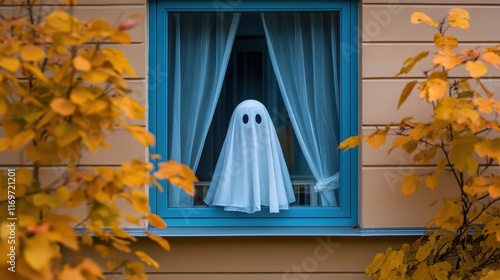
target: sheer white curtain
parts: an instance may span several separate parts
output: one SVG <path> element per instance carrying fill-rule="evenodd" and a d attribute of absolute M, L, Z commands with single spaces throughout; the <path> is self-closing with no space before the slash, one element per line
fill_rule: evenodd
<path fill-rule="evenodd" d="M 321 202 L 323 206 L 338 206 L 336 191 L 339 185 L 339 153 L 337 149 L 339 141 L 339 106 L 338 49 L 336 29 L 338 18 L 337 13 L 263 13 L 261 16 L 264 27 L 270 55 L 276 77 L 297 138 L 309 166 L 317 182 L 314 188 L 321 195 Z"/>
<path fill-rule="evenodd" d="M 170 158 L 183 163 L 196 170 L 200 159 L 206 137 L 219 97 L 232 47 L 240 18 L 240 14 L 234 13 L 177 13 L 175 17 L 175 43 L 173 55 L 174 60 L 172 88 L 173 97 L 171 127 Z M 193 205 L 193 199 L 180 189 L 175 187 L 169 187 L 169 207 L 188 207 Z"/>

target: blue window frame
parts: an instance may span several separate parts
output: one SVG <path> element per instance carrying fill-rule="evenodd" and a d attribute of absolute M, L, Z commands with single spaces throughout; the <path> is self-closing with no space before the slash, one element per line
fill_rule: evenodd
<path fill-rule="evenodd" d="M 163 0 L 150 0 L 149 5 L 149 73 L 148 77 L 149 95 L 148 107 L 149 113 L 149 128 L 157 137 L 157 145 L 149 150 L 153 154 L 160 154 L 163 159 L 168 159 L 168 107 L 168 69 L 169 13 L 184 12 L 228 12 L 249 13 L 272 12 L 337 12 L 340 17 L 340 124 L 340 138 L 343 139 L 359 133 L 359 97 L 358 86 L 359 82 L 358 47 L 358 0 L 276 1 L 244 1 L 226 0 L 195 1 L 177 0 L 173 1 Z M 278 214 L 271 214 L 264 211 L 251 214 L 236 212 L 226 212 L 219 208 L 206 207 L 168 208 L 168 191 L 160 192 L 151 187 L 150 202 L 152 211 L 161 216 L 173 230 L 189 227 L 214 228 L 241 227 L 259 229 L 282 227 L 307 227 L 311 229 L 329 227 L 348 227 L 356 225 L 358 220 L 358 197 L 359 163 L 357 148 L 340 154 L 340 186 L 338 207 L 293 207 Z M 168 189 L 166 182 L 162 182 L 164 190 Z"/>

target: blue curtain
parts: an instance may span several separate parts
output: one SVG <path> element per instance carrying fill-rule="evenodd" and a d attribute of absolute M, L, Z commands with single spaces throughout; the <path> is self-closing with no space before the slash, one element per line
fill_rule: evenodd
<path fill-rule="evenodd" d="M 177 13 L 175 17 L 175 27 L 174 34 L 175 44 L 173 52 L 173 70 L 171 84 L 171 91 L 173 95 L 171 127 L 170 158 L 183 163 L 196 170 L 199 162 L 208 130 L 217 104 L 240 17 L 239 13 Z M 169 207 L 189 207 L 193 205 L 193 198 L 177 187 L 169 187 Z"/>
<path fill-rule="evenodd" d="M 338 206 L 336 195 L 339 184 L 339 152 L 337 148 L 339 141 L 339 98 L 338 47 L 338 36 L 337 32 L 338 20 L 338 13 L 263 13 L 261 16 L 264 27 L 270 55 L 275 74 L 298 141 L 308 164 L 317 182 L 314 188 L 321 195 L 321 202 L 323 206 Z"/>

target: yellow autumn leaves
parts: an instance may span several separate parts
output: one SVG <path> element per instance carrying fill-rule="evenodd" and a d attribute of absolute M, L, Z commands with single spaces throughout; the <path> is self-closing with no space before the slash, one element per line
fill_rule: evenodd
<path fill-rule="evenodd" d="M 409 157 L 410 163 L 426 167 L 414 172 L 410 172 L 401 178 L 401 191 L 406 197 L 415 194 L 424 183 L 429 189 L 443 188 L 447 193 L 433 219 L 425 225 L 429 229 L 423 237 L 410 244 L 403 244 L 400 250 L 389 248 L 383 253 L 377 254 L 365 271 L 367 276 L 374 279 L 497 279 L 500 275 L 496 265 L 500 255 L 497 249 L 500 242 L 500 211 L 495 205 L 500 199 L 500 178 L 492 167 L 500 162 L 500 125 L 497 119 L 500 109 L 500 103 L 481 81 L 492 66 L 499 70 L 500 60 L 500 46 L 458 50 L 459 40 L 446 32 L 450 26 L 469 30 L 469 15 L 466 10 L 455 8 L 450 10 L 447 17 L 437 22 L 423 12 L 414 12 L 410 21 L 415 24 L 423 23 L 438 29 L 438 33 L 434 37 L 434 44 L 437 49 L 432 59 L 432 67 L 423 71 L 424 81 L 413 80 L 407 83 L 399 98 L 398 109 L 417 88 L 420 96 L 434 111 L 427 122 L 416 121 L 410 116 L 381 128 L 366 136 L 359 135 L 347 138 L 338 148 L 349 149 L 358 146 L 364 138 L 369 146 L 377 148 L 385 143 L 390 132 L 395 133 L 389 153 L 398 148 Z M 417 63 L 429 56 L 430 51 L 424 51 L 405 60 L 397 76 L 409 73 Z M 449 72 L 458 68 L 465 69 L 466 78 L 455 78 L 459 72 Z M 451 198 L 455 192 L 460 195 Z"/>
<path fill-rule="evenodd" d="M 469 29 L 470 26 L 468 21 L 470 18 L 468 11 L 464 9 L 458 8 L 451 8 L 448 13 L 448 21 L 450 26 L 457 27 L 463 29 Z M 434 27 L 438 27 L 438 22 L 433 20 L 429 16 L 422 12 L 414 12 L 411 17 L 411 23 L 416 24 L 424 23 L 430 26 Z"/>
<path fill-rule="evenodd" d="M 37 62 L 45 58 L 46 55 L 44 50 L 40 47 L 32 44 L 29 44 L 22 46 L 20 50 L 20 56 L 22 60 L 27 61 Z"/>
<path fill-rule="evenodd" d="M 432 60 L 434 67 L 430 70 L 435 70 L 438 66 L 442 66 L 445 71 L 434 71 L 426 81 L 422 82 L 419 88 L 421 92 L 420 98 L 425 98 L 429 102 L 435 102 L 449 92 L 450 85 L 447 79 L 447 71 L 451 70 L 460 65 L 465 64 L 465 68 L 472 78 L 480 78 L 488 73 L 488 63 L 498 69 L 500 64 L 500 47 L 496 46 L 479 51 L 476 49 L 465 49 L 458 52 L 453 50 L 459 46 L 458 39 L 451 35 L 445 34 L 440 31 L 434 38 L 434 44 L 438 49 Z M 469 29 L 469 15 L 466 10 L 455 8 L 450 10 L 448 17 L 448 23 L 452 26 L 464 29 Z M 438 30 L 443 30 L 442 23 L 438 23 L 422 12 L 415 12 L 412 16 L 412 23 L 416 24 L 420 23 L 424 23 L 434 27 L 438 27 Z M 428 56 L 429 51 L 423 51 L 419 55 L 407 59 L 404 63 L 404 66 L 396 76 L 410 72 L 415 64 Z M 413 81 L 409 83 L 413 87 L 407 87 L 402 96 L 407 97 L 417 82 Z M 399 107 L 406 99 L 405 97 L 399 101 Z"/>
<path fill-rule="evenodd" d="M 487 74 L 488 68 L 485 62 L 490 64 L 497 68 L 499 64 L 500 60 L 499 52 L 500 50 L 498 46 L 491 48 L 486 48 L 479 52 L 475 49 L 470 50 L 466 49 L 456 52 L 454 50 L 458 45 L 458 41 L 454 36 L 443 34 L 444 26 L 440 23 L 436 22 L 423 12 L 416 12 L 412 14 L 411 22 L 415 24 L 424 23 L 433 27 L 437 27 L 440 32 L 435 35 L 434 40 L 434 44 L 440 50 L 435 55 L 432 62 L 438 65 L 443 66 L 446 70 L 450 70 L 461 64 L 466 63 L 465 69 L 469 72 L 470 76 L 474 78 L 478 78 Z M 464 9 L 454 8 L 449 11 L 447 19 L 450 26 L 465 29 L 469 29 L 469 13 Z"/>
<path fill-rule="evenodd" d="M 420 98 L 435 104 L 435 121 L 428 124 L 411 121 L 411 117 L 403 120 L 397 124 L 391 124 L 382 129 L 378 129 L 373 133 L 365 137 L 365 141 L 374 149 L 386 143 L 386 136 L 390 131 L 390 126 L 397 126 L 403 129 L 410 129 L 410 134 L 396 138 L 390 151 L 396 148 L 401 148 L 411 154 L 424 141 L 428 148 L 414 155 L 412 159 L 418 163 L 426 163 L 435 155 L 435 144 L 442 140 L 453 141 L 447 135 L 447 130 L 450 124 L 454 131 L 461 131 L 465 129 L 470 129 L 472 133 L 479 133 L 485 129 L 500 130 L 496 121 L 489 121 L 479 114 L 497 112 L 498 103 L 491 98 L 491 94 L 478 79 L 488 73 L 487 62 L 498 69 L 500 61 L 500 46 L 481 49 L 466 49 L 459 52 L 453 50 L 459 46 L 457 37 L 444 33 L 446 22 L 451 26 L 469 30 L 469 14 L 465 9 L 453 8 L 448 13 L 447 21 L 437 22 L 423 12 L 412 13 L 411 22 L 415 24 L 423 23 L 437 28 L 439 32 L 434 36 L 434 44 L 438 50 L 432 61 L 434 66 L 426 72 L 426 79 L 417 86 L 419 82 L 415 80 L 408 82 L 403 90 L 398 103 L 398 108 L 405 102 L 416 86 L 420 92 Z M 464 65 L 466 69 L 484 91 L 485 96 L 473 88 L 466 79 L 458 79 L 452 83 L 448 77 L 449 71 L 460 65 Z M 476 161 L 462 153 L 455 151 L 451 155 L 451 163 L 455 164 L 460 171 L 466 171 L 473 174 L 478 165 Z M 404 61 L 404 65 L 396 76 L 409 73 L 417 63 L 429 56 L 429 51 L 422 51 L 421 53 Z M 361 143 L 363 136 L 359 135 L 348 138 L 338 146 L 342 149 L 348 149 L 356 147 Z M 419 177 L 408 177 L 403 184 L 405 194 L 412 194 L 416 189 L 416 181 Z M 437 178 L 435 174 L 426 180 L 428 186 L 436 187 Z M 459 144 L 457 138 L 452 144 L 470 148 L 470 145 L 462 146 L 466 143 L 471 143 L 473 152 L 475 143 L 471 140 Z M 487 155 L 481 154 L 487 157 L 493 157 L 491 153 Z"/>
<path fill-rule="evenodd" d="M 116 118 L 124 120 L 123 115 L 130 119 L 144 119 L 144 109 L 131 97 L 127 95 L 125 74 L 136 75 L 122 51 L 111 48 L 104 48 L 99 45 L 82 46 L 82 43 L 108 41 L 119 43 L 129 43 L 130 39 L 123 29 L 115 28 L 104 21 L 97 19 L 89 23 L 81 23 L 71 15 L 63 11 L 57 11 L 50 14 L 44 24 L 36 25 L 29 25 L 24 18 L 15 21 L 14 36 L 2 35 L 2 40 L 10 43 L 1 45 L 0 65 L 6 72 L 0 73 L 0 85 L 4 90 L 0 91 L 0 114 L 5 114 L 2 121 L 5 128 L 6 136 L 0 139 L 0 151 L 10 148 L 20 148 L 31 141 L 42 142 L 37 145 L 29 144 L 27 148 L 27 156 L 31 161 L 46 164 L 61 162 L 63 158 L 67 158 L 67 154 L 56 149 L 68 147 L 77 157 L 81 146 L 95 153 L 100 147 L 108 147 L 101 129 L 111 130 Z M 124 127 L 141 143 L 146 146 L 154 143 L 154 137 L 142 127 L 128 125 L 123 123 Z M 53 125 L 57 128 L 46 130 L 49 136 L 66 138 L 62 141 L 39 141 L 39 137 L 46 137 L 45 128 Z M 27 102 L 9 101 L 9 95 L 15 92 L 22 96 Z M 24 24 L 39 36 L 26 38 L 28 33 L 22 28 Z M 18 121 L 11 116 L 23 114 L 25 114 L 22 126 L 17 125 Z M 30 82 L 18 80 L 14 73 L 18 71 Z M 71 118 L 71 126 L 61 126 L 58 122 L 65 122 L 64 118 Z M 107 83 L 114 87 L 108 87 L 106 92 L 96 84 Z M 108 94 L 114 90 L 113 98 Z"/>
<path fill-rule="evenodd" d="M 169 161 L 165 163 L 160 163 L 159 170 L 155 172 L 154 176 L 159 179 L 169 179 L 170 182 L 175 185 L 181 187 L 184 191 L 190 195 L 194 195 L 195 192 L 193 182 L 198 182 L 198 180 L 193 172 L 187 166 L 179 164 L 173 161 Z"/>
<path fill-rule="evenodd" d="M 495 176 L 477 176 L 495 162 L 500 162 L 500 138 L 494 138 L 490 133 L 500 133 L 500 125 L 495 117 L 500 113 L 500 101 L 493 99 L 493 95 L 479 79 L 488 72 L 487 63 L 499 69 L 500 57 L 500 46 L 481 49 L 467 49 L 457 52 L 453 51 L 459 44 L 456 38 L 443 32 L 445 21 L 437 22 L 420 11 L 412 14 L 412 23 L 423 23 L 435 27 L 440 31 L 434 37 L 434 45 L 438 50 L 432 61 L 433 65 L 425 74 L 426 78 L 422 81 L 413 80 L 407 83 L 401 94 L 398 104 L 398 108 L 405 102 L 416 87 L 419 91 L 421 99 L 433 104 L 434 114 L 431 122 L 415 122 L 411 116 L 403 119 L 398 123 L 392 123 L 376 130 L 368 136 L 360 135 L 349 137 L 340 144 L 339 148 L 347 150 L 358 146 L 364 137 L 367 144 L 375 149 L 385 144 L 389 133 L 394 130 L 398 136 L 393 139 L 389 154 L 395 149 L 402 149 L 415 164 L 428 164 L 434 160 L 438 164 L 433 172 L 425 174 L 408 174 L 402 179 L 401 188 L 404 195 L 408 196 L 417 192 L 422 182 L 430 189 L 436 189 L 440 184 L 441 175 L 452 170 L 465 193 L 474 197 L 496 199 L 500 197 L 500 180 Z M 461 215 L 460 211 L 449 216 L 455 206 L 451 202 L 439 212 L 434 224 L 448 230 L 456 230 L 463 220 L 457 220 Z M 447 18 L 450 26 L 468 29 L 469 13 L 462 9 L 451 9 Z M 429 55 L 429 51 L 425 51 L 404 61 L 403 66 L 396 76 L 409 73 L 415 65 Z M 467 78 L 449 78 L 449 71 L 457 67 L 464 67 L 477 86 L 473 87 Z M 452 220 L 447 221 L 442 217 L 447 217 Z M 480 163 L 484 165 L 482 170 Z"/>
<path fill-rule="evenodd" d="M 414 90 L 418 88 L 420 98 L 434 111 L 425 122 L 414 120 L 411 115 L 398 122 L 379 127 L 368 136 L 359 135 L 348 138 L 338 146 L 346 150 L 358 146 L 364 138 L 370 147 L 377 148 L 385 144 L 390 131 L 395 134 L 389 153 L 396 149 L 407 155 L 411 165 L 418 165 L 422 167 L 401 177 L 401 191 L 406 197 L 415 194 L 423 184 L 432 190 L 440 187 L 446 193 L 434 218 L 424 226 L 428 229 L 424 235 L 414 242 L 402 245 L 400 249 L 388 248 L 385 252 L 377 254 L 365 271 L 367 277 L 375 279 L 498 279 L 500 275 L 497 264 L 500 254 L 498 250 L 500 242 L 500 209 L 496 206 L 500 200 L 500 179 L 496 168 L 500 160 L 500 125 L 498 121 L 500 110 L 500 101 L 494 99 L 494 93 L 488 90 L 481 80 L 489 71 L 489 65 L 499 69 L 500 61 L 500 47 L 463 49 L 458 52 L 459 40 L 446 32 L 450 26 L 469 30 L 469 13 L 463 9 L 453 8 L 443 20 L 436 21 L 421 11 L 413 13 L 410 21 L 415 24 L 423 23 L 439 30 L 434 37 L 434 44 L 437 49 L 432 59 L 432 67 L 423 70 L 423 81 L 413 80 L 405 85 L 398 102 L 398 109 L 408 98 Z M 410 73 L 417 63 L 429 56 L 430 51 L 423 51 L 419 54 L 405 60 L 397 76 Z M 449 72 L 458 68 L 466 71 Z"/>
<path fill-rule="evenodd" d="M 0 19 L 0 129 L 0 153 L 15 150 L 22 150 L 24 158 L 31 163 L 30 168 L 17 170 L 16 213 L 19 220 L 17 231 L 17 259 L 19 266 L 18 276 L 28 279 L 94 279 L 103 277 L 103 269 L 88 257 L 69 262 L 62 256 L 63 248 L 75 251 L 87 246 L 107 260 L 106 266 L 109 270 L 122 269 L 128 279 L 144 277 L 144 267 L 141 262 L 155 267 L 159 264 L 144 251 L 134 250 L 130 245 L 138 239 L 122 229 L 125 221 L 141 227 L 146 223 L 157 228 L 167 227 L 163 218 L 151 212 L 145 186 L 154 185 L 161 189 L 152 173 L 154 164 L 138 160 L 123 163 L 119 166 L 90 167 L 81 165 L 82 155 L 88 151 L 94 153 L 110 147 L 106 136 L 119 129 L 128 133 L 145 148 L 155 144 L 155 137 L 143 125 L 137 124 L 137 120 L 145 120 L 145 108 L 130 95 L 126 78 L 136 75 L 124 53 L 112 44 L 128 44 L 131 40 L 126 31 L 138 24 L 136 18 L 129 18 L 115 26 L 101 19 L 95 19 L 89 22 L 81 22 L 68 11 L 59 8 L 48 14 L 33 14 L 39 9 L 26 9 L 31 16 Z M 187 193 L 194 194 L 195 174 L 186 166 L 172 161 L 161 165 L 155 175 L 185 189 Z M 146 231 L 145 235 L 167 251 L 170 247 L 167 240 Z M 0 242 L 0 267 L 5 267 L 7 242 Z M 134 251 L 136 261 L 122 260 L 122 254 Z M 81 209 L 78 219 L 68 214 L 75 208 Z M 0 184 L 0 194 L 8 194 L 6 184 Z M 46 176 L 47 170 L 57 170 L 57 176 Z M 65 0 L 66 5 L 76 5 L 76 0 Z M 0 172 L 1 182 L 7 182 L 4 172 Z M 123 211 L 127 204 L 131 214 L 125 215 Z M 0 278 L 4 278 L 5 269 L 0 269 Z M 80 239 L 75 228 L 80 228 L 82 232 Z M 0 201 L 5 206 L 6 198 Z"/>

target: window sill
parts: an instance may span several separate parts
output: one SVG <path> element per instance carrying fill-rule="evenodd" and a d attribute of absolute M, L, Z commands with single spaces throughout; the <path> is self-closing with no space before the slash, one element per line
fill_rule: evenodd
<path fill-rule="evenodd" d="M 220 237 L 225 236 L 229 237 L 248 236 L 361 236 L 418 236 L 422 235 L 426 232 L 426 228 L 363 228 L 341 227 L 253 227 L 169 227 L 165 229 L 150 229 L 151 232 L 158 235 L 168 237 Z M 128 232 L 134 236 L 144 236 L 144 229 L 127 229 Z"/>

